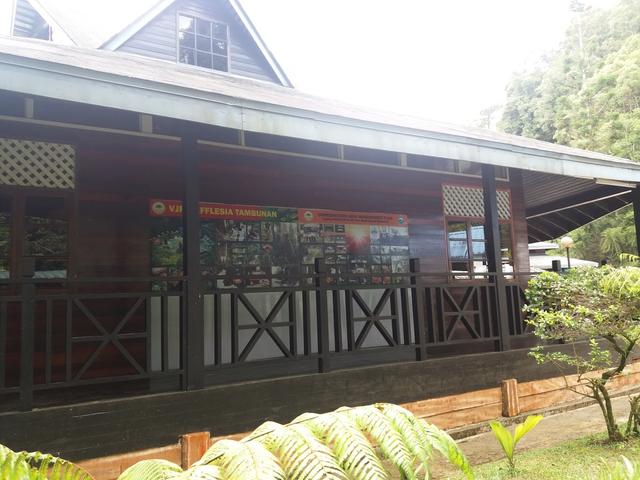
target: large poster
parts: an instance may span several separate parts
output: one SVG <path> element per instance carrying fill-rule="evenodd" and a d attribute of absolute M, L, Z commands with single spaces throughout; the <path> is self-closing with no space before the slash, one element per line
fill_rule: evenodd
<path fill-rule="evenodd" d="M 246 286 L 253 287 L 276 287 L 297 285 L 299 274 L 312 274 L 315 258 L 324 258 L 328 268 L 330 281 L 342 283 L 369 284 L 387 284 L 401 281 L 392 274 L 409 272 L 409 247 L 408 220 L 405 215 L 394 214 L 220 204 L 200 203 L 202 226 L 200 254 L 203 273 L 223 277 L 216 282 L 218 287 Z M 152 273 L 158 275 L 179 275 L 182 262 L 182 236 L 181 225 L 182 205 L 180 201 L 152 199 L 149 205 L 149 214 L 153 219 L 151 231 Z"/>

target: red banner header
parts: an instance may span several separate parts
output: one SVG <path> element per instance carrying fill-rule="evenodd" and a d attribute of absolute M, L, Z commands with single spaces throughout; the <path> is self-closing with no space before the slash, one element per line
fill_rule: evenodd
<path fill-rule="evenodd" d="M 200 214 L 202 219 L 212 219 L 250 221 L 278 221 L 295 222 L 297 216 L 297 221 L 302 224 L 334 224 L 357 225 L 374 225 L 404 227 L 408 227 L 408 219 L 406 215 L 383 213 L 340 211 L 319 209 L 296 209 L 273 207 L 265 207 L 248 205 L 224 204 L 200 202 Z M 182 201 L 176 200 L 150 199 L 149 204 L 149 214 L 153 217 L 182 217 Z"/>
<path fill-rule="evenodd" d="M 365 212 L 337 211 L 332 210 L 312 209 L 298 209 L 298 221 L 302 224 L 344 224 L 353 225 L 355 224 L 408 227 L 407 215 L 396 214 Z"/>
<path fill-rule="evenodd" d="M 280 216 L 277 208 L 244 205 L 222 204 L 200 202 L 200 212 L 201 218 L 206 219 L 240 220 L 253 221 L 259 221 L 263 220 L 272 221 L 278 221 Z M 178 217 L 182 216 L 182 202 L 178 200 L 169 200 L 151 199 L 149 206 L 149 215 L 156 217 Z"/>

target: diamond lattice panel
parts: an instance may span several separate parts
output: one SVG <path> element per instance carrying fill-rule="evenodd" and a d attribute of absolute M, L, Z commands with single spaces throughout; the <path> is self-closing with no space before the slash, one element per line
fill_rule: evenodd
<path fill-rule="evenodd" d="M 443 195 L 445 216 L 484 218 L 484 207 L 483 192 L 481 188 L 477 188 L 453 185 L 443 185 Z M 511 218 L 510 203 L 510 192 L 503 190 L 497 190 L 497 202 L 499 219 L 506 220 Z"/>
<path fill-rule="evenodd" d="M 0 138 L 0 184 L 23 186 L 68 189 L 73 189 L 75 184 L 75 149 L 72 145 L 22 140 Z"/>

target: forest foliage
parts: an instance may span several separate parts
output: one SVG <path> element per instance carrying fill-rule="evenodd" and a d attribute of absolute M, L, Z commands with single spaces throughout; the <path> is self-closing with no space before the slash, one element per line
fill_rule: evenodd
<path fill-rule="evenodd" d="M 505 132 L 619 156 L 640 162 L 640 0 L 621 0 L 612 8 L 607 10 L 591 8 L 578 1 L 573 0 L 570 7 L 574 16 L 572 23 L 559 47 L 543 57 L 529 70 L 515 74 L 507 88 L 507 100 L 499 126 Z M 597 261 L 606 258 L 615 261 L 622 252 L 636 251 L 632 211 L 627 208 L 614 214 L 596 221 L 570 234 L 576 242 L 575 254 L 583 258 Z"/>

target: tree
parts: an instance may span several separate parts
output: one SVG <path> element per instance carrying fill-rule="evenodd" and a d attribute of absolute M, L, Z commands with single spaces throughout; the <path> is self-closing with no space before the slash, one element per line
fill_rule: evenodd
<path fill-rule="evenodd" d="M 565 376 L 573 373 L 578 375 L 577 386 L 568 387 L 578 393 L 596 400 L 604 417 L 610 441 L 621 441 L 638 431 L 638 397 L 631 399 L 631 411 L 627 427 L 624 433 L 617 425 L 609 391 L 609 383 L 614 378 L 621 375 L 640 339 L 640 267 L 603 267 L 598 269 L 591 268 L 573 269 L 563 276 L 553 272 L 545 272 L 530 281 L 525 310 L 529 315 L 529 324 L 533 326 L 535 335 L 544 340 L 558 340 L 575 345 L 571 353 L 552 351 L 543 346 L 534 347 L 532 354 L 539 363 L 554 363 Z M 588 351 L 582 355 L 575 344 L 587 339 Z"/>
<path fill-rule="evenodd" d="M 570 7 L 575 17 L 558 48 L 542 57 L 532 69 L 515 74 L 507 89 L 507 101 L 499 127 L 505 132 L 597 151 L 640 161 L 640 0 L 622 0 L 613 8 L 606 10 L 587 8 L 579 1 L 573 0 Z M 630 210 L 624 210 L 570 233 L 576 242 L 575 254 L 586 259 L 598 261 L 604 258 L 616 259 L 619 253 L 635 249 L 635 228 Z"/>

